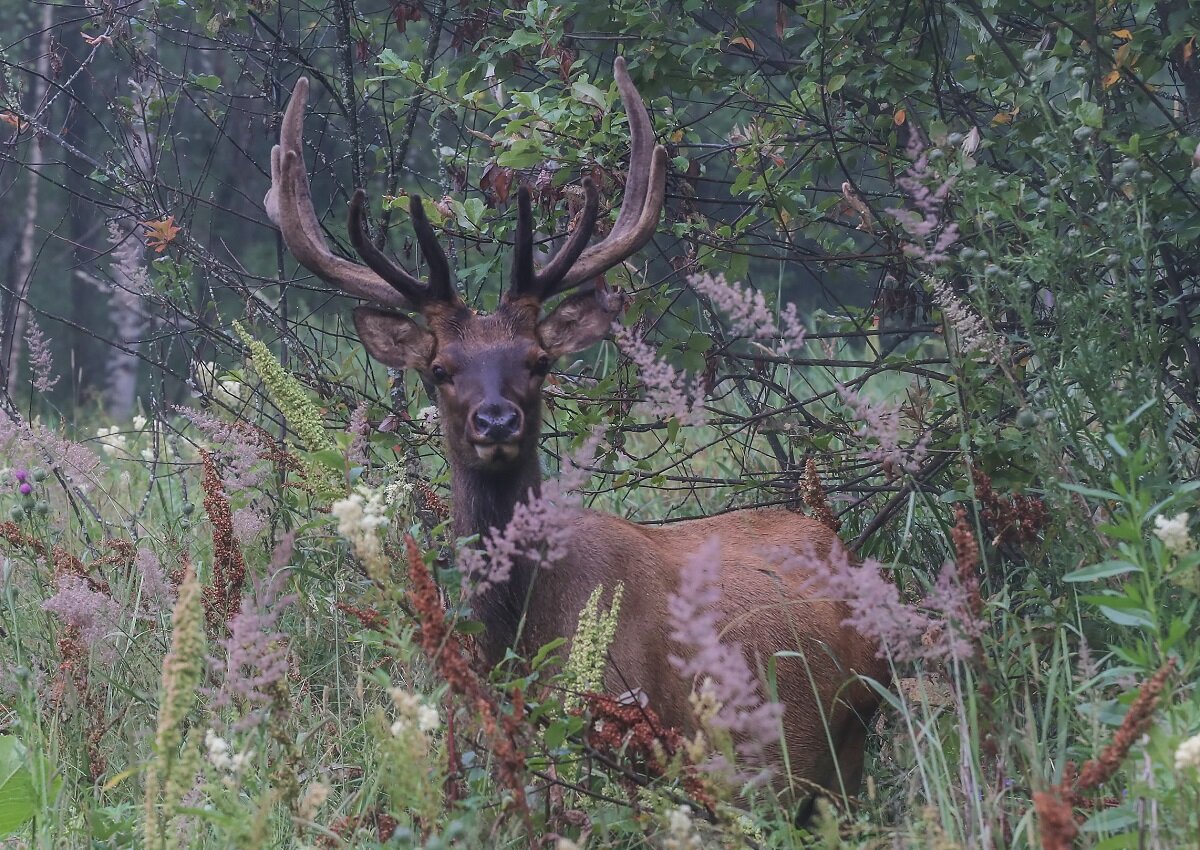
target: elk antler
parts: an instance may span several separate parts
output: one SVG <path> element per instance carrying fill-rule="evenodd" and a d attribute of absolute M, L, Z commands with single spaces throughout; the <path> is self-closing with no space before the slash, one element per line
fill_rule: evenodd
<path fill-rule="evenodd" d="M 282 122 L 280 141 L 271 152 L 271 187 L 264 201 L 268 215 L 280 230 L 286 246 L 301 264 L 322 279 L 352 295 L 386 306 L 417 309 L 434 300 L 451 301 L 456 299 L 448 263 L 425 216 L 419 200 L 415 198 L 410 203 L 415 231 L 424 256 L 430 267 L 430 283 L 426 285 L 388 259 L 365 235 L 365 193 L 358 189 L 350 205 L 350 236 L 355 248 L 368 264 L 364 266 L 334 255 L 326 243 L 312 201 L 308 176 L 304 166 L 303 141 L 303 123 L 309 88 L 309 80 L 302 76 L 296 83 Z"/>
<path fill-rule="evenodd" d="M 555 257 L 542 270 L 534 271 L 532 258 L 533 228 L 528 189 L 522 187 L 518 195 L 518 222 L 510 297 L 533 296 L 542 300 L 579 286 L 595 278 L 633 254 L 649 241 L 655 231 L 664 201 L 666 169 L 666 148 L 655 144 L 651 122 L 643 100 L 628 75 L 623 56 L 614 61 L 614 73 L 630 126 L 631 152 L 624 199 L 614 227 L 605 239 L 588 248 L 597 218 L 598 192 L 590 178 L 584 178 L 585 206 L 579 222 Z"/>

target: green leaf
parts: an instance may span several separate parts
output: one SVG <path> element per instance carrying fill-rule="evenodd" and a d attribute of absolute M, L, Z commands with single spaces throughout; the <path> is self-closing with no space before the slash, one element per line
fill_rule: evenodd
<path fill-rule="evenodd" d="M 1092 581 L 1132 572 L 1142 572 L 1140 567 L 1127 561 L 1117 559 L 1102 562 L 1086 567 L 1075 570 L 1062 577 L 1065 582 L 1081 582 Z"/>
<path fill-rule="evenodd" d="M 15 736 L 0 736 L 0 836 L 11 834 L 33 818 L 37 810 L 32 776 L 25 763 L 26 749 Z"/>
<path fill-rule="evenodd" d="M 1076 116 L 1084 126 L 1095 128 L 1101 128 L 1103 124 L 1104 113 L 1102 108 L 1099 104 L 1085 101 L 1076 108 Z"/>
<path fill-rule="evenodd" d="M 835 93 L 845 86 L 847 79 L 846 75 L 842 74 L 837 74 L 830 78 L 827 84 L 826 89 L 829 94 Z"/>
<path fill-rule="evenodd" d="M 1150 613 L 1142 609 L 1133 608 L 1121 610 L 1105 605 L 1098 606 L 1101 613 L 1112 622 L 1118 625 L 1141 628 L 1155 628 L 1155 623 Z"/>
<path fill-rule="evenodd" d="M 587 82 L 581 81 L 575 81 L 572 86 L 572 93 L 577 99 L 591 104 L 603 110 L 607 108 L 607 99 L 603 90 Z"/>
<path fill-rule="evenodd" d="M 193 84 L 208 91 L 217 91 L 223 82 L 219 76 L 208 74 L 210 75 L 192 75 L 190 81 Z"/>
<path fill-rule="evenodd" d="M 1061 488 L 1086 496 L 1108 500 L 1115 500 L 1119 501 L 1121 497 L 1117 494 L 1111 491 L 1103 490 L 1067 483 L 1060 483 Z"/>

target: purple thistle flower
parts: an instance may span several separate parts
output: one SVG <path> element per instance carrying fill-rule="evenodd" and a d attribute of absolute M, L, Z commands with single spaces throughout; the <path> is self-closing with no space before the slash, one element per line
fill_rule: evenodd
<path fill-rule="evenodd" d="M 19 492 L 23 495 L 30 495 L 33 489 L 31 484 L 25 482 L 20 484 L 19 488 Z"/>
<path fill-rule="evenodd" d="M 13 474 L 16 481 L 22 484 L 26 482 L 28 475 L 27 470 L 22 468 L 15 470 Z"/>
<path fill-rule="evenodd" d="M 719 535 L 713 535 L 688 559 L 680 575 L 679 588 L 667 599 L 671 638 L 692 652 L 684 656 L 670 655 L 671 663 L 683 677 L 700 680 L 702 695 L 711 696 L 719 706 L 708 723 L 732 734 L 737 742 L 738 754 L 750 765 L 766 767 L 766 747 L 779 739 L 783 707 L 779 704 L 765 701 L 744 649 L 738 642 L 722 642 L 720 616 L 722 555 Z"/>
<path fill-rule="evenodd" d="M 213 708 L 233 707 L 241 712 L 241 718 L 234 727 L 240 730 L 252 728 L 261 721 L 273 698 L 272 688 L 286 677 L 289 648 L 286 635 L 278 629 L 279 618 L 296 600 L 296 595 L 280 596 L 288 574 L 281 570 L 265 582 L 255 579 L 249 599 L 244 596 L 240 611 L 229 621 L 229 635 L 218 643 L 222 654 L 209 660 L 220 685 L 213 695 Z"/>

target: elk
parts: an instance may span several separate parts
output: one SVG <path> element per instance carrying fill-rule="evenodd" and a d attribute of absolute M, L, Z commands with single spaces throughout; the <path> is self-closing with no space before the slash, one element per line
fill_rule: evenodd
<path fill-rule="evenodd" d="M 327 282 L 373 305 L 357 306 L 352 314 L 360 340 L 374 358 L 395 369 L 414 369 L 435 389 L 451 476 L 453 530 L 461 537 L 506 527 L 517 504 L 540 490 L 539 450 L 543 382 L 556 359 L 603 340 L 622 307 L 621 299 L 603 286 L 602 275 L 645 245 L 655 232 L 664 201 L 667 154 L 655 141 L 649 114 L 620 57 L 613 70 L 629 121 L 631 152 L 622 206 L 608 236 L 590 245 L 600 206 L 595 182 L 584 178 L 585 203 L 578 221 L 555 256 L 536 269 L 530 192 L 522 186 L 517 195 L 517 226 L 509 285 L 497 310 L 488 316 L 472 310 L 456 292 L 449 263 L 417 196 L 410 199 L 411 221 L 428 270 L 423 282 L 389 258 L 367 235 L 365 192 L 357 190 L 349 205 L 349 235 L 365 266 L 334 255 L 325 242 L 312 202 L 303 154 L 302 128 L 309 81 L 297 81 L 271 159 L 272 184 L 265 206 L 298 262 Z M 860 783 L 868 722 L 878 706 L 878 695 L 856 678 L 860 674 L 885 682 L 888 674 L 871 640 L 843 625 L 845 606 L 804 591 L 804 575 L 780 574 L 765 552 L 774 546 L 827 559 L 841 545 L 835 533 L 815 520 L 785 510 L 746 510 L 659 527 L 644 526 L 607 513 L 575 511 L 566 556 L 550 569 L 519 562 L 508 580 L 476 596 L 473 611 L 484 627 L 480 642 L 486 659 L 496 664 L 510 647 L 527 652 L 575 632 L 578 614 L 598 584 L 611 591 L 621 581 L 626 590 L 605 684 L 612 694 L 639 687 L 663 722 L 690 734 L 696 728 L 688 700 L 695 684 L 675 673 L 669 656 L 688 652 L 670 641 L 667 604 L 688 558 L 715 535 L 720 541 L 723 619 L 728 637 L 741 643 L 752 665 L 777 654 L 777 688 L 784 707 L 783 736 L 795 785 L 853 793 Z M 544 302 L 574 290 L 551 311 L 542 316 Z"/>

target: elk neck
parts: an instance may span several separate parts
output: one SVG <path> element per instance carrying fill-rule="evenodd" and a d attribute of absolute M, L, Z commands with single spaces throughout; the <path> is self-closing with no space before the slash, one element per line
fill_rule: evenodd
<path fill-rule="evenodd" d="M 541 475 L 537 448 L 538 442 L 536 435 L 522 451 L 516 465 L 499 471 L 482 470 L 463 463 L 451 463 L 451 490 L 453 527 L 457 536 L 488 535 L 494 529 L 503 530 L 510 522 L 516 505 L 540 493 Z M 524 559 L 516 559 L 511 575 L 507 581 L 489 586 L 472 598 L 473 615 L 485 626 L 479 640 L 488 662 L 495 664 L 504 657 L 506 650 L 516 644 L 521 620 L 537 566 Z"/>

